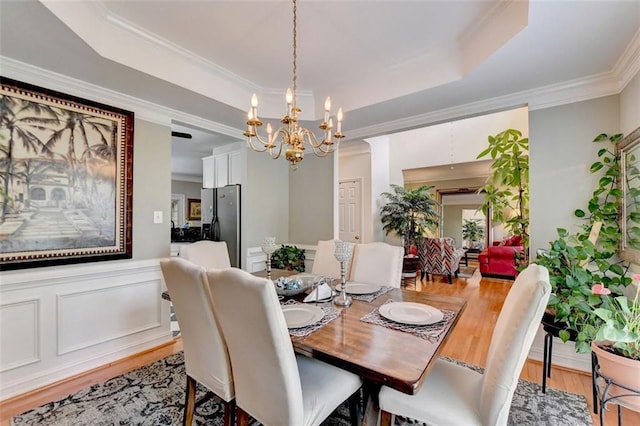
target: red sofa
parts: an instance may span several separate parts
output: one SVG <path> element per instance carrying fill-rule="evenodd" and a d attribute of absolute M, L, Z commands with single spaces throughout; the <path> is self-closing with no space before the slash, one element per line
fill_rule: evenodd
<path fill-rule="evenodd" d="M 478 256 L 480 271 L 482 276 L 505 278 L 515 278 L 517 274 L 517 259 L 516 254 L 522 257 L 524 248 L 522 244 L 522 240 L 520 236 L 513 236 L 499 242 L 494 242 L 492 246 L 485 248 Z"/>

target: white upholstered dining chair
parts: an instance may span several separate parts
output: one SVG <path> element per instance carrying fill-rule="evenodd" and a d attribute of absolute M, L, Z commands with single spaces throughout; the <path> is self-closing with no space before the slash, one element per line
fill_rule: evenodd
<path fill-rule="evenodd" d="M 402 247 L 394 246 L 381 242 L 363 244 L 356 244 L 354 249 L 353 258 L 349 280 L 383 286 L 400 287 L 404 254 L 404 250 Z"/>
<path fill-rule="evenodd" d="M 336 278 L 341 278 L 341 271 L 340 262 L 337 261 L 334 254 L 335 252 L 335 240 L 321 241 L 318 242 L 313 264 L 311 274 L 327 277 Z M 349 277 L 352 257 L 345 265 L 345 271 L 346 277 Z"/>
<path fill-rule="evenodd" d="M 200 383 L 220 398 L 224 406 L 224 426 L 232 426 L 235 412 L 234 387 L 227 347 L 214 315 L 206 283 L 206 277 L 204 268 L 179 258 L 161 260 L 161 270 L 179 321 L 182 337 L 187 381 L 183 425 L 191 425 L 194 412 L 196 383 Z"/>
<path fill-rule="evenodd" d="M 484 374 L 456 364 L 439 359 L 436 362 L 423 385 L 416 395 L 408 395 L 383 386 L 379 395 L 379 401 L 382 412 L 380 425 L 385 426 L 391 425 L 392 415 L 400 415 L 433 425 L 480 425 L 485 426 L 506 425 L 513 396 L 520 374 L 548 301 L 551 289 L 548 272 L 544 267 L 532 264 L 519 274 L 507 296 L 495 326 L 487 356 L 487 362 Z"/>
<path fill-rule="evenodd" d="M 179 251 L 179 256 L 195 264 L 203 267 L 207 269 L 214 268 L 227 268 L 231 266 L 226 242 L 222 241 L 216 241 L 202 240 L 181 247 Z"/>
<path fill-rule="evenodd" d="M 216 315 L 228 345 L 236 393 L 238 426 L 248 425 L 249 415 L 264 425 L 291 426 L 305 426 L 318 425 L 327 417 L 345 400 L 349 398 L 352 415 L 352 423 L 357 424 L 356 400 L 354 396 L 361 386 L 361 379 L 353 374 L 315 359 L 295 355 L 285 320 L 273 283 L 265 278 L 259 278 L 239 269 L 230 268 L 223 270 L 208 270 L 207 276 Z"/>

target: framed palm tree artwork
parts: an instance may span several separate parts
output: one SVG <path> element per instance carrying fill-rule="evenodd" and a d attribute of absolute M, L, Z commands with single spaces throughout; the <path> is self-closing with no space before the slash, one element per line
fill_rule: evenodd
<path fill-rule="evenodd" d="M 0 78 L 0 270 L 47 266 L 58 264 L 131 258 L 133 164 L 133 113 L 113 107 L 52 91 L 6 78 Z"/>

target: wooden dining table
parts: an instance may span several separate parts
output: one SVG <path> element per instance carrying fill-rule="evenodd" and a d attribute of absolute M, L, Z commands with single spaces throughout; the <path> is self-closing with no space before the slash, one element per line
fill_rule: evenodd
<path fill-rule="evenodd" d="M 415 394 L 420 388 L 465 308 L 467 300 L 456 297 L 432 294 L 396 288 L 370 302 L 354 299 L 352 306 L 342 308 L 326 301 L 326 306 L 333 306 L 341 312 L 337 318 L 305 337 L 292 337 L 293 346 L 297 353 L 318 359 L 361 376 L 364 381 L 378 386 L 385 385 L 407 394 Z M 377 309 L 389 300 L 396 302 L 415 302 L 429 305 L 438 309 L 452 311 L 454 316 L 446 328 L 437 339 L 430 341 L 406 332 L 362 321 L 362 317 Z M 286 271 L 272 271 L 272 279 L 291 274 Z M 253 274 L 266 277 L 265 272 Z"/>
<path fill-rule="evenodd" d="M 377 424 L 377 390 L 384 385 L 410 395 L 419 391 L 466 306 L 466 300 L 462 298 L 395 288 L 370 302 L 354 298 L 351 306 L 345 307 L 335 306 L 331 301 L 317 304 L 321 306 L 331 306 L 339 310 L 338 317 L 303 337 L 291 336 L 294 349 L 298 354 L 318 359 L 358 375 L 362 378 L 373 400 L 369 399 L 362 425 Z M 428 340 L 407 332 L 378 325 L 360 320 L 366 315 L 376 310 L 388 300 L 396 302 L 412 302 L 426 304 L 441 310 L 451 311 L 454 315 L 437 339 Z M 272 279 L 296 274 L 290 271 L 274 270 L 270 273 Z M 252 273 L 261 277 L 266 277 L 266 271 Z M 169 294 L 164 293 L 163 297 L 170 301 Z M 335 279 L 332 285 L 340 282 Z"/>

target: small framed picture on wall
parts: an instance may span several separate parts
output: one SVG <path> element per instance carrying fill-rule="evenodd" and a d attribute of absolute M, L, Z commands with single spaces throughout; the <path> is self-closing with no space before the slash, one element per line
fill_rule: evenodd
<path fill-rule="evenodd" d="M 188 199 L 187 214 L 188 212 L 187 219 L 188 220 L 201 220 L 201 200 L 199 199 Z"/>

